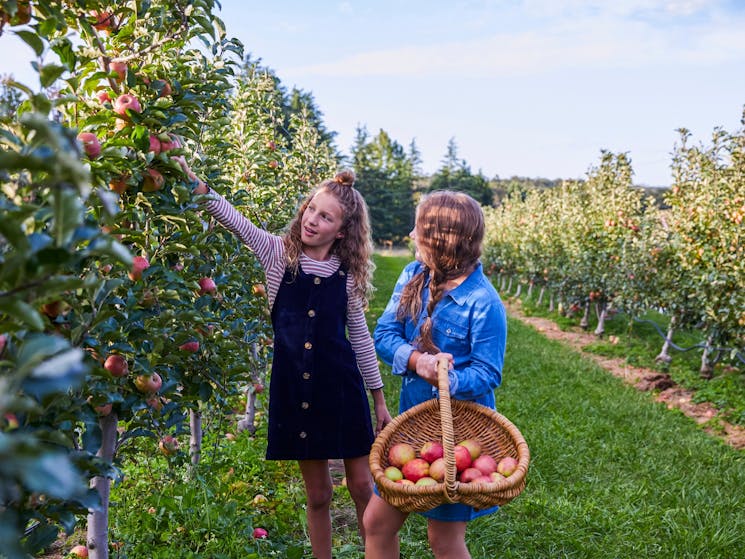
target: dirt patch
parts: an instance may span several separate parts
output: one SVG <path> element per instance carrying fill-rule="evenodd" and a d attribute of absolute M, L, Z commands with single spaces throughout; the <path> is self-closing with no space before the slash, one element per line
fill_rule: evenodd
<path fill-rule="evenodd" d="M 653 393 L 656 401 L 664 403 L 670 409 L 678 409 L 702 426 L 708 434 L 721 438 L 729 445 L 737 449 L 745 449 L 745 428 L 731 424 L 721 419 L 719 410 L 712 404 L 707 402 L 693 402 L 694 393 L 679 386 L 667 374 L 649 369 L 631 366 L 621 358 L 604 357 L 587 352 L 582 348 L 598 340 L 595 335 L 580 329 L 561 330 L 556 323 L 546 318 L 527 316 L 522 312 L 519 301 L 507 300 L 504 304 L 510 316 L 533 327 L 547 338 L 565 343 L 586 357 L 593 360 L 604 369 L 640 390 Z"/>

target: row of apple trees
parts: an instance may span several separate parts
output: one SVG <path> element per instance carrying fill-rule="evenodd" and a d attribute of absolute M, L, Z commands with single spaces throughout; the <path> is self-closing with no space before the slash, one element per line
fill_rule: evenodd
<path fill-rule="evenodd" d="M 336 166 L 334 150 L 319 128 L 312 104 L 289 96 L 272 73 L 243 58 L 242 44 L 228 37 L 213 0 L 138 2 L 93 0 L 30 2 L 0 1 L 0 33 L 16 33 L 34 54 L 39 84 L 21 84 L 11 80 L 4 84 L 0 155 L 0 555 L 16 559 L 45 548 L 63 527 L 68 534 L 86 514 L 90 557 L 108 558 L 108 499 L 110 484 L 137 450 L 159 448 L 175 464 L 198 464 L 203 417 L 222 415 L 245 388 L 260 384 L 271 342 L 261 268 L 249 251 L 201 210 L 173 156 L 185 155 L 197 173 L 259 224 L 276 231 L 290 219 L 303 193 Z"/>
<path fill-rule="evenodd" d="M 490 271 L 501 276 L 501 287 L 504 293 L 519 295 L 523 288 L 540 289 L 539 304 L 547 293 L 552 310 L 556 304 L 560 312 L 582 313 L 582 325 L 587 328 L 592 310 L 599 317 L 595 333 L 602 336 L 608 315 L 620 310 L 635 318 L 650 310 L 662 310 L 669 318 L 669 327 L 658 360 L 669 361 L 671 340 L 678 329 L 697 329 L 703 336 L 700 375 L 710 379 L 714 362 L 722 358 L 745 360 L 745 236 L 742 225 L 745 214 L 745 132 L 729 133 L 719 129 L 714 132 L 710 145 L 691 145 L 689 132 L 682 129 L 672 157 L 673 183 L 662 206 L 632 185 L 632 165 L 626 154 L 602 153 L 600 163 L 581 181 L 567 181 L 555 188 L 535 190 L 508 198 L 500 207 L 489 211 L 485 260 Z"/>

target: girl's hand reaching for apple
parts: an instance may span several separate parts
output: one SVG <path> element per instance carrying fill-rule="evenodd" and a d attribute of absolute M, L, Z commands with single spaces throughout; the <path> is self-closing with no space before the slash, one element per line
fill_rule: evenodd
<path fill-rule="evenodd" d="M 183 156 L 172 156 L 172 159 L 177 162 L 190 181 L 197 182 L 197 186 L 194 188 L 193 193 L 196 194 L 207 194 L 209 190 L 207 186 L 192 170 L 188 164 Z"/>

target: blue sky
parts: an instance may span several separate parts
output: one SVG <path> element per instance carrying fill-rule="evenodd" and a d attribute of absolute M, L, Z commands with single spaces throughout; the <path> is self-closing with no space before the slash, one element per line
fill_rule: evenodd
<path fill-rule="evenodd" d="M 455 138 L 460 158 L 488 177 L 515 175 L 552 178 L 581 178 L 599 161 L 601 149 L 630 153 L 637 184 L 669 185 L 671 154 L 678 137 L 676 128 L 689 128 L 695 142 L 707 143 L 715 127 L 738 131 L 745 98 L 745 0 L 453 0 L 299 1 L 255 2 L 224 0 L 219 15 L 225 22 L 229 36 L 240 38 L 248 52 L 274 70 L 286 87 L 295 86 L 313 94 L 329 129 L 337 132 L 337 146 L 347 154 L 359 124 L 375 135 L 381 128 L 405 147 L 414 139 L 422 153 L 424 173 L 434 173 L 441 164 L 450 138 Z M 3 56 L 2 73 L 12 72 L 23 80 L 24 56 Z M 1 52 L 27 52 L 6 32 L 0 39 Z"/>

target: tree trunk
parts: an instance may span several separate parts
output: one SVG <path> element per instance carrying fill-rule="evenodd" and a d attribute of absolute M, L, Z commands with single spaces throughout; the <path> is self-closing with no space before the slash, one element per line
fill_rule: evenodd
<path fill-rule="evenodd" d="M 712 342 L 713 344 L 712 336 L 708 336 L 706 342 L 702 356 L 701 360 L 700 377 L 707 380 L 711 379 L 713 376 L 713 365 L 710 360 L 709 357 L 712 351 Z"/>
<path fill-rule="evenodd" d="M 519 298 L 522 290 L 522 283 L 520 282 L 518 282 L 517 288 L 513 296 L 513 297 L 518 298 Z"/>
<path fill-rule="evenodd" d="M 512 289 L 513 279 L 511 275 L 509 278 L 509 280 L 505 291 L 509 293 Z"/>
<path fill-rule="evenodd" d="M 604 329 L 604 325 L 608 315 L 608 308 L 606 303 L 596 304 L 596 310 L 598 318 L 598 323 L 594 333 L 598 337 L 602 337 L 605 333 Z"/>
<path fill-rule="evenodd" d="M 203 435 L 202 428 L 202 415 L 200 411 L 192 409 L 190 412 L 190 454 L 192 467 L 197 466 L 200 462 L 201 458 L 202 440 Z"/>
<path fill-rule="evenodd" d="M 501 292 L 505 292 L 507 283 L 507 275 L 505 274 L 501 274 L 500 285 L 500 290 Z"/>
<path fill-rule="evenodd" d="M 246 390 L 246 404 L 244 417 L 238 421 L 236 428 L 236 432 L 248 431 L 252 436 L 256 433 L 255 418 L 255 405 L 256 399 L 255 384 L 250 384 Z M 259 346 L 255 342 L 252 346 L 252 353 L 255 365 L 259 368 Z M 255 370 L 254 379 L 261 379 L 260 370 Z"/>
<path fill-rule="evenodd" d="M 586 331 L 589 327 L 589 315 L 591 308 L 590 303 L 585 303 L 584 306 L 584 311 L 583 316 L 580 322 L 580 326 Z"/>
<path fill-rule="evenodd" d="M 95 476 L 89 484 L 98 492 L 101 502 L 100 510 L 89 512 L 87 519 L 87 544 L 90 559 L 108 559 L 108 521 L 110 490 L 110 481 L 108 477 Z M 118 435 L 117 429 L 118 423 L 118 415 L 113 411 L 109 415 L 101 417 L 99 421 L 102 433 L 102 443 L 97 455 L 110 465 L 113 461 Z"/>
<path fill-rule="evenodd" d="M 549 312 L 554 312 L 555 308 L 555 299 L 553 293 L 550 293 L 549 298 L 549 309 L 548 307 Z"/>
<path fill-rule="evenodd" d="M 672 339 L 677 321 L 677 316 L 673 315 L 670 320 L 665 340 L 660 352 L 655 358 L 655 361 L 668 364 L 673 360 L 669 354 L 669 349 L 671 345 Z"/>
<path fill-rule="evenodd" d="M 526 295 L 527 300 L 529 301 L 531 298 L 533 290 L 534 284 L 532 281 L 529 284 L 528 289 Z"/>
<path fill-rule="evenodd" d="M 545 286 L 541 286 L 541 288 L 539 292 L 538 301 L 537 299 L 537 304 L 539 307 L 542 303 L 545 293 Z"/>

